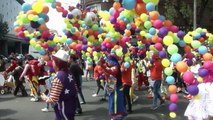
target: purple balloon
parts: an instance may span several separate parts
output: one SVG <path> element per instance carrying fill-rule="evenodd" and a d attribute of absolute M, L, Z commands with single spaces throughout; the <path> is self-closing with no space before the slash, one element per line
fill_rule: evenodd
<path fill-rule="evenodd" d="M 200 68 L 202 69 L 199 69 L 198 74 L 199 76 L 204 77 L 208 75 L 208 70 L 204 68 Z"/>
<path fill-rule="evenodd" d="M 201 34 L 201 38 L 202 37 L 206 38 L 206 32 L 202 32 Z"/>
<path fill-rule="evenodd" d="M 135 30 L 135 33 L 139 33 L 140 31 L 139 27 L 138 29 L 137 27 Z"/>
<path fill-rule="evenodd" d="M 103 44 L 101 47 L 102 52 L 103 51 L 107 51 L 107 49 Z"/>
<path fill-rule="evenodd" d="M 28 37 L 24 37 L 24 41 L 27 42 L 31 41 L 30 40 L 30 38 Z"/>
<path fill-rule="evenodd" d="M 198 85 L 189 85 L 191 86 L 187 86 L 187 89 L 188 93 L 194 96 L 198 94 L 199 90 L 197 86 Z"/>
<path fill-rule="evenodd" d="M 82 45 L 82 49 L 83 51 L 87 51 L 87 45 Z"/>
<path fill-rule="evenodd" d="M 73 18 L 73 15 L 72 14 L 68 14 L 68 18 L 71 19 Z"/>
<path fill-rule="evenodd" d="M 116 23 L 116 18 L 112 17 L 111 16 L 110 21 L 113 25 L 114 24 Z"/>
<path fill-rule="evenodd" d="M 52 52 L 54 49 L 54 47 L 50 46 L 48 47 L 48 51 Z"/>
<path fill-rule="evenodd" d="M 163 50 L 159 52 L 159 57 L 162 58 L 166 58 L 167 56 L 167 55 L 166 51 Z"/>
<path fill-rule="evenodd" d="M 68 31 L 65 31 L 65 35 L 69 38 L 73 35 Z"/>
<path fill-rule="evenodd" d="M 177 109 L 177 105 L 175 103 L 171 103 L 169 106 L 169 110 L 172 112 L 175 112 Z"/>
<path fill-rule="evenodd" d="M 49 40 L 53 40 L 55 35 L 56 34 L 52 34 L 48 36 L 48 38 Z"/>
<path fill-rule="evenodd" d="M 179 31 L 177 34 L 177 35 L 180 39 L 184 39 L 183 38 L 185 34 L 183 31 Z"/>
<path fill-rule="evenodd" d="M 194 65 L 193 64 L 193 63 L 192 59 L 188 59 L 187 61 L 187 65 L 190 66 Z"/>
<path fill-rule="evenodd" d="M 162 38 L 166 36 L 168 33 L 168 29 L 164 27 L 163 27 L 159 29 L 158 36 Z"/>

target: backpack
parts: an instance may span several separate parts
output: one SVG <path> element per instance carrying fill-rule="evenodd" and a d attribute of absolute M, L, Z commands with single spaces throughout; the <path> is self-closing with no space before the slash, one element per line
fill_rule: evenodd
<path fill-rule="evenodd" d="M 29 62 L 30 68 L 30 70 L 33 76 L 38 76 L 40 73 L 40 65 L 38 60 L 30 60 Z"/>

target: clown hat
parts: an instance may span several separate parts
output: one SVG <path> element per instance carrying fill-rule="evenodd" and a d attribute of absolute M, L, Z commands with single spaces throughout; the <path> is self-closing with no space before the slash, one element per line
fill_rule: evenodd
<path fill-rule="evenodd" d="M 63 61 L 68 62 L 69 58 L 69 55 L 66 51 L 62 50 L 58 50 L 56 54 L 52 55 L 55 57 Z"/>

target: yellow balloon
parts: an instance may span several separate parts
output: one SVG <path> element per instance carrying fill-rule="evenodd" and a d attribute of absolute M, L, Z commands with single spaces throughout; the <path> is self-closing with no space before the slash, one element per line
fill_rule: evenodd
<path fill-rule="evenodd" d="M 174 42 L 173 37 L 169 36 L 165 36 L 163 39 L 163 41 L 164 45 L 168 46 L 172 44 L 173 44 L 173 40 Z"/>
<path fill-rule="evenodd" d="M 200 99 L 200 95 L 195 95 L 193 98 L 193 99 L 198 100 Z"/>
<path fill-rule="evenodd" d="M 158 5 L 159 1 L 160 0 L 150 0 L 150 2 L 155 3 L 153 4 Z"/>
<path fill-rule="evenodd" d="M 193 40 L 193 38 L 191 36 L 187 35 L 185 36 L 183 37 L 185 38 L 183 38 L 185 42 L 186 43 L 190 44 Z"/>
<path fill-rule="evenodd" d="M 36 12 L 37 13 L 41 13 L 43 9 L 43 2 L 37 2 L 32 5 L 32 10 Z"/>
<path fill-rule="evenodd" d="M 147 15 L 144 13 L 140 15 L 140 17 L 143 22 L 147 21 Z"/>
<path fill-rule="evenodd" d="M 202 77 L 198 77 L 197 80 L 197 81 L 201 83 L 202 81 L 203 83 L 203 78 Z"/>
<path fill-rule="evenodd" d="M 170 63 L 170 61 L 169 60 L 165 58 L 165 60 L 164 58 L 161 62 L 164 67 L 169 67 Z"/>
<path fill-rule="evenodd" d="M 176 113 L 172 112 L 170 112 L 169 116 L 172 118 L 176 118 Z"/>

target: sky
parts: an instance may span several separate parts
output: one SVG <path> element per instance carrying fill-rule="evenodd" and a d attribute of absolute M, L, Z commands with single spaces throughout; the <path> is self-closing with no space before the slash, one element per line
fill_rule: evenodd
<path fill-rule="evenodd" d="M 47 27 L 52 30 L 56 30 L 57 31 L 59 35 L 63 35 L 63 31 L 62 30 L 64 27 L 65 26 L 64 21 L 62 17 L 62 13 L 58 13 L 55 9 L 52 9 L 50 4 L 48 5 L 49 7 L 49 12 L 48 14 L 49 18 L 49 22 L 47 23 Z M 66 8 L 68 7 L 68 5 L 76 6 L 77 3 L 79 3 L 79 0 L 57 0 L 55 1 L 59 1 L 61 2 L 63 7 Z M 37 0 L 25 0 L 25 2 L 30 3 L 34 2 L 35 1 Z"/>

